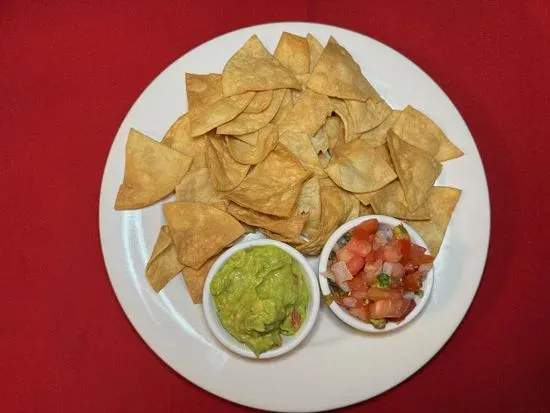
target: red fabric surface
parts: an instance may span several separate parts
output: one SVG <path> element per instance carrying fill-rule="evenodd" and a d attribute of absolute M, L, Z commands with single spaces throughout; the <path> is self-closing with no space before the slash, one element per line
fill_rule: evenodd
<path fill-rule="evenodd" d="M 117 302 L 106 275 L 98 238 L 98 202 L 101 176 L 110 145 L 122 119 L 142 90 L 164 67 L 195 46 L 215 36 L 243 26 L 274 21 L 295 20 L 328 23 L 359 31 L 390 45 L 416 62 L 442 86 L 461 112 L 474 135 L 486 167 L 492 202 L 492 235 L 488 261 L 480 289 L 464 321 L 449 342 L 431 362 L 403 384 L 370 401 L 351 407 L 349 411 L 490 412 L 541 412 L 550 410 L 550 355 L 548 344 L 547 242 L 538 241 L 549 233 L 549 127 L 550 35 L 549 1 L 411 1 L 402 3 L 379 1 L 193 1 L 155 2 L 151 1 L 33 2 L 3 0 L 0 4 L 0 151 L 2 227 L 0 293 L 0 412 L 90 412 L 249 411 L 207 393 L 184 379 L 159 360 L 134 331 Z"/>

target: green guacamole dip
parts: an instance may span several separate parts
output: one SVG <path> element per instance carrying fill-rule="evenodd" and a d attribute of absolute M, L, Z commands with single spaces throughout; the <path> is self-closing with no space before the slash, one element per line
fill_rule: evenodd
<path fill-rule="evenodd" d="M 212 280 L 210 288 L 220 321 L 228 332 L 258 355 L 282 344 L 282 335 L 293 335 L 299 328 L 306 316 L 306 311 L 309 299 L 308 288 L 300 266 L 288 253 L 274 246 L 259 246 L 237 252 L 224 264 Z"/>

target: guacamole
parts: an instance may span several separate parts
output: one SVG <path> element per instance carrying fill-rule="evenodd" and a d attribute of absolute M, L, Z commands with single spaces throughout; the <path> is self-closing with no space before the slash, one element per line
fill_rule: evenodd
<path fill-rule="evenodd" d="M 258 355 L 282 344 L 282 335 L 293 335 L 299 328 L 305 318 L 309 299 L 308 288 L 300 266 L 289 254 L 275 246 L 258 246 L 237 252 L 224 264 L 212 280 L 210 288 L 220 321 L 228 332 Z"/>

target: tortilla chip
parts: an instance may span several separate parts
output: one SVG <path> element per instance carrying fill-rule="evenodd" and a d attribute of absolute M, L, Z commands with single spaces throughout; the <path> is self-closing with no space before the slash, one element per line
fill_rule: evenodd
<path fill-rule="evenodd" d="M 177 254 L 171 237 L 167 225 L 161 227 L 159 234 L 154 246 L 153 251 L 146 267 L 146 275 L 149 283 L 155 292 L 160 292 L 168 283 L 172 279 L 183 269 L 183 265 L 180 264 L 177 258 Z"/>
<path fill-rule="evenodd" d="M 176 202 L 170 202 L 163 205 L 164 212 L 177 253 L 179 262 L 188 267 L 198 269 L 210 258 L 218 253 L 229 244 L 245 233 L 242 225 L 229 214 L 209 205 L 198 203 Z"/>
<path fill-rule="evenodd" d="M 306 169 L 320 176 L 326 176 L 324 169 L 320 163 L 316 153 L 307 134 L 304 132 L 287 130 L 282 132 L 279 138 L 279 142 L 286 146 L 300 161 Z"/>
<path fill-rule="evenodd" d="M 235 161 L 245 165 L 254 165 L 264 160 L 272 150 L 276 147 L 278 140 L 278 131 L 276 126 L 272 124 L 268 124 L 264 128 L 252 133 L 256 135 L 256 144 L 252 145 L 233 137 L 227 136 L 226 141 L 229 152 Z"/>
<path fill-rule="evenodd" d="M 377 94 L 373 87 L 362 74 L 360 66 L 355 62 L 350 54 L 331 36 L 320 57 L 311 75 L 307 85 L 309 88 L 319 93 L 338 98 L 365 101 L 369 98 L 377 98 Z"/>
<path fill-rule="evenodd" d="M 323 168 L 327 168 L 330 162 L 331 157 L 330 156 L 328 153 L 324 152 L 322 152 L 317 155 L 319 162 Z"/>
<path fill-rule="evenodd" d="M 292 90 L 287 88 L 278 111 L 274 118 L 272 119 L 271 123 L 278 125 L 284 121 L 292 109 L 294 104 L 292 100 Z"/>
<path fill-rule="evenodd" d="M 392 113 L 392 109 L 384 100 L 380 99 L 377 101 L 369 98 L 366 102 L 351 100 L 345 100 L 350 115 L 354 122 L 355 130 L 356 133 L 361 133 L 372 129 L 378 126 Z"/>
<path fill-rule="evenodd" d="M 415 229 L 427 244 L 431 253 L 434 257 L 438 255 L 450 220 L 454 209 L 461 195 L 461 190 L 449 187 L 433 187 L 429 194 L 426 204 L 430 212 L 431 218 L 429 221 L 408 221 L 408 224 Z"/>
<path fill-rule="evenodd" d="M 244 111 L 244 113 L 259 113 L 267 109 L 272 101 L 273 95 L 273 90 L 268 90 L 264 91 L 258 92 L 256 94 Z"/>
<path fill-rule="evenodd" d="M 354 141 L 335 147 L 333 153 L 330 163 L 326 170 L 331 179 L 339 186 L 348 191 L 356 193 L 371 192 L 381 188 L 397 178 L 397 176 L 390 165 L 376 152 L 376 150 L 361 140 L 357 139 Z"/>
<path fill-rule="evenodd" d="M 125 165 L 123 181 L 119 189 L 115 203 L 115 210 L 139 209 L 154 203 L 170 194 L 181 180 L 190 167 L 192 158 L 168 147 L 131 128 L 129 134 L 125 151 Z"/>
<path fill-rule="evenodd" d="M 269 106 L 267 109 L 259 113 L 242 113 L 233 120 L 222 125 L 217 128 L 217 134 L 238 135 L 249 134 L 262 128 L 268 124 L 275 116 L 283 100 L 286 91 L 281 89 L 273 91 L 273 96 Z"/>
<path fill-rule="evenodd" d="M 221 74 L 198 74 L 186 73 L 185 78 L 188 107 L 188 112 L 200 106 L 209 106 L 223 98 Z"/>
<path fill-rule="evenodd" d="M 325 152 L 328 150 L 328 139 L 323 125 L 310 139 L 312 147 L 316 153 Z"/>
<path fill-rule="evenodd" d="M 191 136 L 194 137 L 207 133 L 217 127 L 230 121 L 239 115 L 248 105 L 255 95 L 254 91 L 224 98 L 208 106 L 200 106 L 189 112 L 191 128 Z"/>
<path fill-rule="evenodd" d="M 190 172 L 187 174 L 176 188 L 176 201 L 185 202 L 203 203 L 219 207 L 223 210 L 226 210 L 228 202 L 224 197 L 226 193 L 215 189 L 210 178 L 210 174 L 208 168 L 200 168 Z"/>
<path fill-rule="evenodd" d="M 206 157 L 207 145 L 207 138 L 206 140 L 207 135 L 203 135 L 198 137 L 193 138 L 193 144 L 192 149 L 194 153 L 192 163 L 189 172 L 199 169 L 207 167 Z"/>
<path fill-rule="evenodd" d="M 280 126 L 281 136 L 283 131 L 305 132 L 308 137 L 312 137 L 322 126 L 332 111 L 332 105 L 330 101 L 326 96 L 318 94 L 307 89 L 303 94 L 299 102 L 295 104 Z"/>
<path fill-rule="evenodd" d="M 249 91 L 261 91 L 265 90 L 289 88 L 299 89 L 300 85 L 293 73 L 268 52 L 256 35 L 254 35 L 227 61 L 222 74 L 222 80 L 223 92 L 225 96 L 230 96 Z"/>
<path fill-rule="evenodd" d="M 415 220 L 425 220 L 430 219 L 430 212 L 425 204 L 421 205 L 413 212 L 410 211 L 408 206 L 402 186 L 398 180 L 396 180 L 379 190 L 372 193 L 370 202 L 374 210 L 377 214 L 386 215 L 402 219 Z"/>
<path fill-rule="evenodd" d="M 374 128 L 360 135 L 360 138 L 373 147 L 377 147 L 386 143 L 386 137 L 388 130 L 392 128 L 399 116 L 401 111 L 397 110 L 393 110 L 385 120 L 381 124 Z"/>
<path fill-rule="evenodd" d="M 327 120 L 324 126 L 325 133 L 327 137 L 328 143 L 328 149 L 333 149 L 336 145 L 340 143 L 344 143 L 345 137 L 345 126 L 342 120 L 339 116 L 330 116 Z"/>
<path fill-rule="evenodd" d="M 220 255 L 219 253 L 204 263 L 199 269 L 194 269 L 190 267 L 185 267 L 183 270 L 183 278 L 187 288 L 189 294 L 194 304 L 201 304 L 205 280 L 212 266 Z"/>
<path fill-rule="evenodd" d="M 355 129 L 354 121 L 350 114 L 346 104 L 344 100 L 332 98 L 331 99 L 334 108 L 334 112 L 340 117 L 344 126 L 344 141 L 349 142 L 359 137 Z"/>
<path fill-rule="evenodd" d="M 209 171 L 211 183 L 214 188 L 219 191 L 230 191 L 239 185 L 243 180 L 247 174 L 249 169 L 249 165 L 244 165 L 235 161 L 229 152 L 226 142 L 222 138 L 213 136 L 207 136 L 207 145 L 206 160 Z"/>
<path fill-rule="evenodd" d="M 298 159 L 283 145 L 278 145 L 262 162 L 257 165 L 238 187 L 228 194 L 227 198 L 242 206 L 267 214 L 285 217 L 292 215 L 302 184 L 311 175 L 304 168 Z"/>
<path fill-rule="evenodd" d="M 302 232 L 305 236 L 310 237 L 317 232 L 319 223 L 321 216 L 321 210 L 320 187 L 319 178 L 315 176 L 303 183 L 297 202 L 297 213 L 309 213 L 308 218 L 302 230 Z"/>
<path fill-rule="evenodd" d="M 356 218 L 359 216 L 360 206 L 360 201 L 356 198 L 355 198 L 353 194 L 338 187 L 340 199 L 342 204 L 343 211 L 342 219 L 344 223 L 348 221 Z"/>
<path fill-rule="evenodd" d="M 302 90 L 305 90 L 307 86 L 307 82 L 309 81 L 310 74 L 308 73 L 304 74 L 300 74 L 296 75 L 296 77 L 300 83 L 302 87 Z M 293 89 L 292 91 L 294 91 Z"/>
<path fill-rule="evenodd" d="M 295 246 L 300 245 L 305 243 L 305 240 L 299 237 L 293 238 L 289 238 L 265 229 L 260 229 L 260 232 L 272 239 L 289 244 Z"/>
<path fill-rule="evenodd" d="M 458 148 L 449 140 L 441 129 L 428 117 L 411 106 L 407 106 L 401 113 L 394 126 L 393 129 L 398 136 L 406 142 L 423 150 L 439 162 L 462 156 L 463 152 Z"/>
<path fill-rule="evenodd" d="M 161 141 L 161 144 L 165 145 L 180 152 L 192 157 L 194 154 L 190 147 L 192 146 L 193 140 L 190 135 L 190 122 L 187 112 L 181 116 L 177 118 L 175 122 L 170 127 Z"/>
<path fill-rule="evenodd" d="M 374 208 L 373 210 L 372 206 L 365 206 L 362 204 L 360 204 L 359 216 L 372 215 L 376 214 L 375 213 Z"/>
<path fill-rule="evenodd" d="M 300 214 L 291 216 L 286 218 L 276 217 L 271 215 L 263 214 L 248 208 L 242 207 L 234 203 L 230 203 L 228 207 L 227 212 L 240 221 L 256 227 L 266 229 L 270 231 L 292 239 L 299 236 L 308 218 L 308 214 Z"/>
<path fill-rule="evenodd" d="M 387 137 L 389 149 L 395 170 L 403 188 L 408 207 L 410 212 L 414 211 L 422 205 L 426 199 L 431 188 L 434 184 L 442 169 L 442 165 L 434 160 L 425 152 L 414 146 L 410 145 L 390 130 Z"/>
<path fill-rule="evenodd" d="M 302 74 L 309 73 L 309 50 L 308 43 L 304 37 L 299 36 L 285 32 L 283 32 L 278 43 L 273 56 L 282 63 L 286 67 L 296 74 Z"/>
<path fill-rule="evenodd" d="M 305 37 L 309 47 L 309 73 L 312 73 L 322 53 L 324 48 L 320 42 L 313 36 L 313 35 L 309 34 Z"/>

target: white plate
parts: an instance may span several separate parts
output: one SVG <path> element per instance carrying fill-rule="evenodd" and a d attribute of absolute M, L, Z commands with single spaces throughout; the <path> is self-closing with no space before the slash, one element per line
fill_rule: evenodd
<path fill-rule="evenodd" d="M 200 387 L 229 400 L 248 406 L 279 411 L 316 411 L 340 407 L 368 399 L 396 385 L 414 373 L 436 354 L 457 328 L 474 296 L 482 275 L 488 247 L 490 228 L 489 196 L 483 166 L 474 141 L 465 123 L 451 101 L 432 79 L 409 60 L 392 49 L 366 36 L 336 27 L 305 23 L 275 23 L 247 28 L 223 35 L 194 49 L 165 69 L 142 93 L 125 118 L 114 140 L 104 172 L 100 200 L 100 230 L 102 247 L 108 273 L 115 292 L 130 322 L 155 353 L 180 374 Z M 466 155 L 446 163 L 436 184 L 455 186 L 463 190 L 436 263 L 436 277 L 431 299 L 420 317 L 402 329 L 390 334 L 375 336 L 361 334 L 342 323 L 324 305 L 314 329 L 299 349 L 279 358 L 263 361 L 249 360 L 235 355 L 218 343 L 206 325 L 201 307 L 192 305 L 181 277 L 177 277 L 158 295 L 152 291 L 143 273 L 163 219 L 160 204 L 136 211 L 116 212 L 113 207 L 117 191 L 123 175 L 125 145 L 129 128 L 133 127 L 159 140 L 174 120 L 186 110 L 184 73 L 221 72 L 225 62 L 252 34 L 256 34 L 272 52 L 283 30 L 306 36 L 309 31 L 324 43 L 331 34 L 347 49 L 361 66 L 366 76 L 391 106 L 398 108 L 411 104 L 431 116 Z"/>

